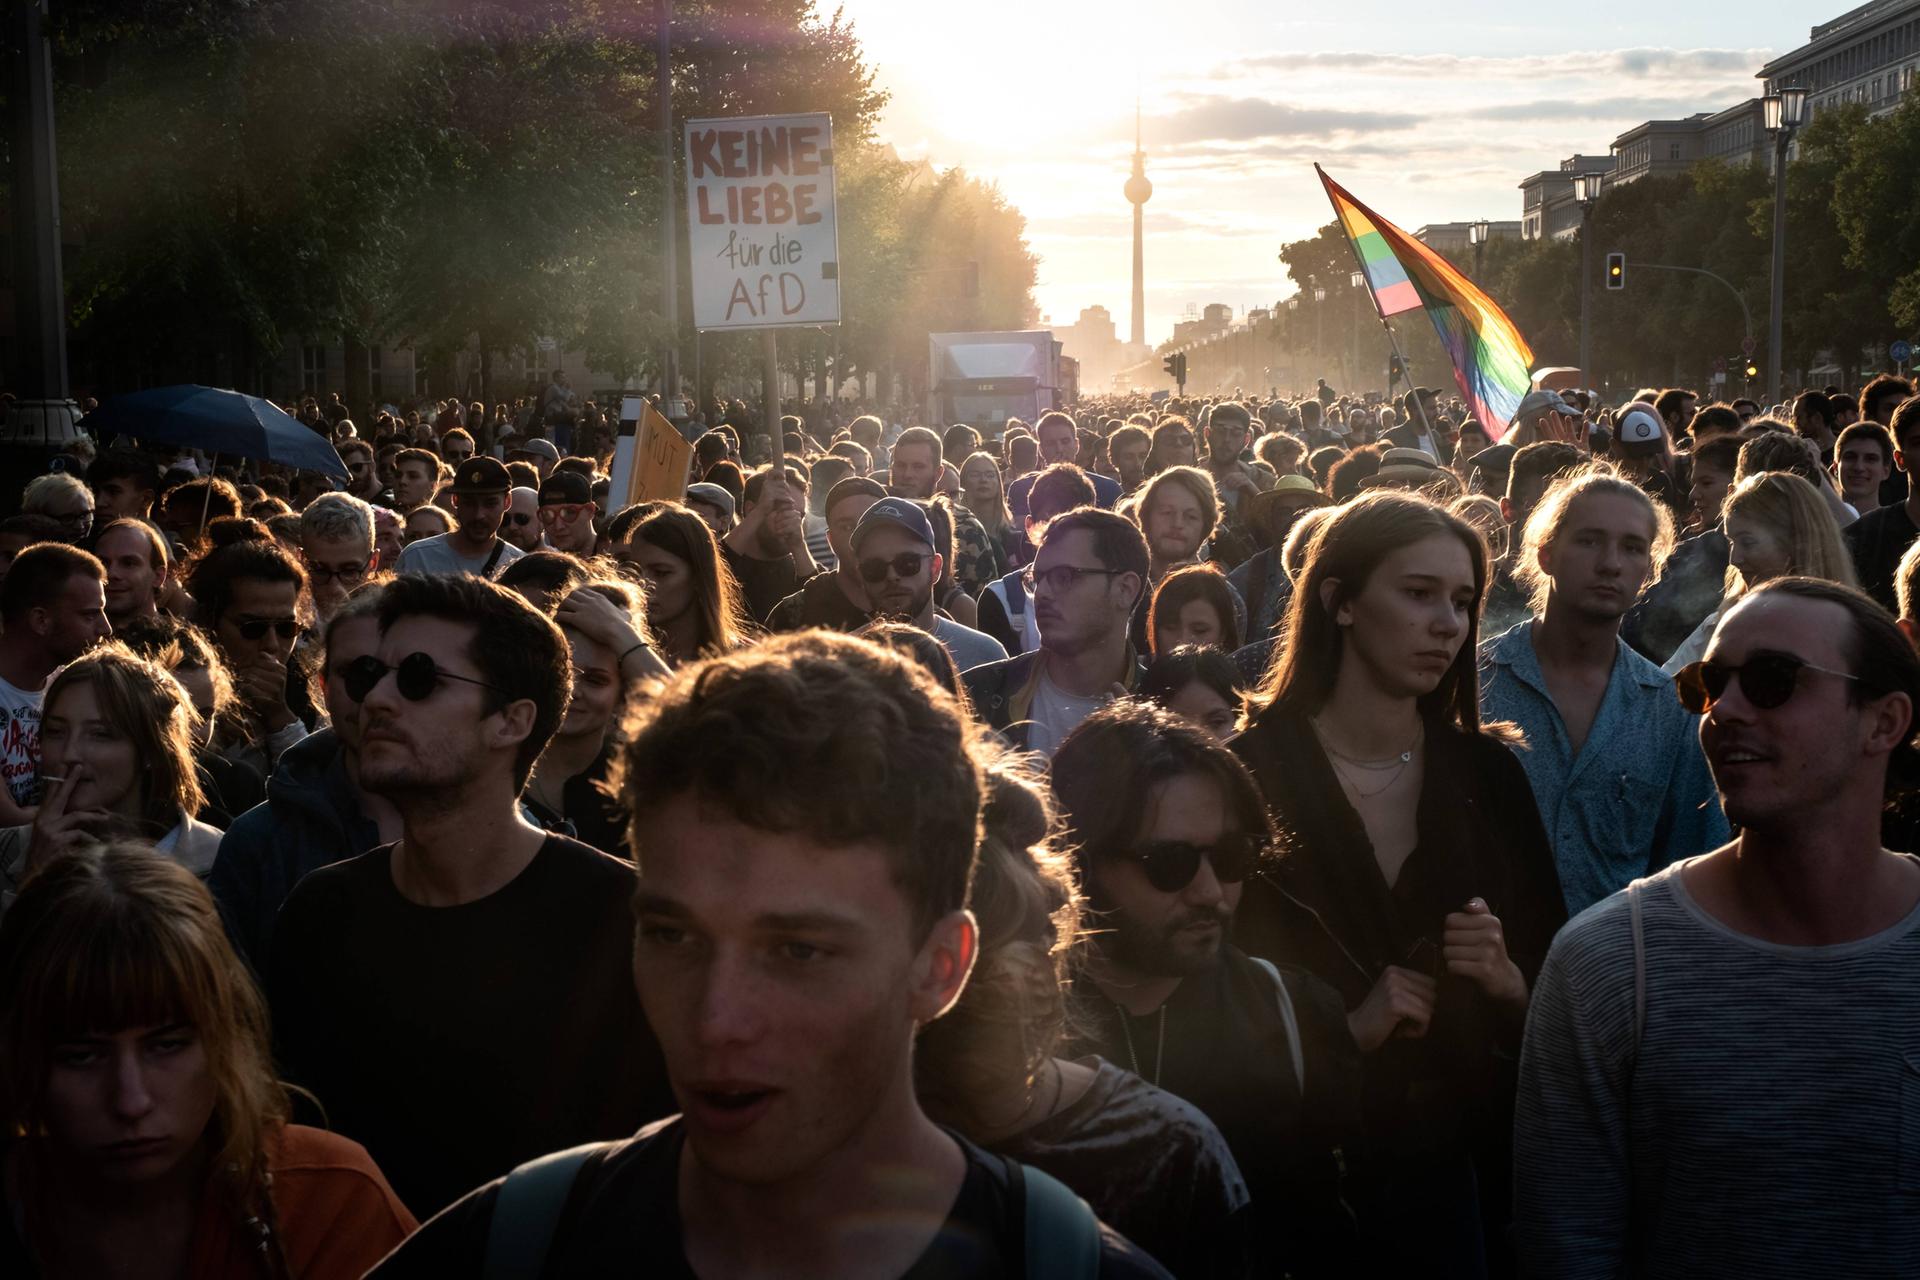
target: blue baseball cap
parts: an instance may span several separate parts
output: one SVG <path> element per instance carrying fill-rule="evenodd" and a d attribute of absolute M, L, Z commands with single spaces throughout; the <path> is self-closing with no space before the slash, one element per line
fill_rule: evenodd
<path fill-rule="evenodd" d="M 929 519 L 923 508 L 916 501 L 891 495 L 875 503 L 863 514 L 851 536 L 851 545 L 856 552 L 869 533 L 882 524 L 891 524 L 903 529 L 930 548 L 935 545 L 934 533 Z"/>

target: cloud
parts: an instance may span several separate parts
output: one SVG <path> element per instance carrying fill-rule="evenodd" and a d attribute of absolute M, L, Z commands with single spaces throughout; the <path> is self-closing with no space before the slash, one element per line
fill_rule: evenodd
<path fill-rule="evenodd" d="M 1192 143 L 1259 139 L 1285 136 L 1380 132 L 1411 127 L 1420 119 L 1408 113 L 1308 108 L 1257 98 L 1189 98 L 1175 112 L 1150 119 L 1144 126 L 1148 146 L 1167 147 Z"/>
<path fill-rule="evenodd" d="M 1652 119 L 1682 119 L 1716 110 L 1715 95 L 1703 95 L 1684 99 L 1659 100 L 1642 97 L 1615 97 L 1585 100 L 1549 99 L 1488 105 L 1463 114 L 1472 118 L 1497 121 L 1571 120 Z"/>
<path fill-rule="evenodd" d="M 1615 75 L 1637 78 L 1736 73 L 1755 74 L 1774 51 L 1763 49 L 1681 49 L 1647 47 L 1626 49 L 1503 56 L 1456 54 L 1387 54 L 1365 51 L 1278 52 L 1255 55 L 1230 64 L 1231 68 L 1254 72 L 1320 69 L 1439 79 L 1503 76 L 1560 75 L 1574 76 Z"/>

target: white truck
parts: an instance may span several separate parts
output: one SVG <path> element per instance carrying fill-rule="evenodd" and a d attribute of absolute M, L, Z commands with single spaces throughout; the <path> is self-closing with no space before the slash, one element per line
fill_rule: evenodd
<path fill-rule="evenodd" d="M 964 422 L 987 435 L 997 435 L 1008 420 L 1016 417 L 1030 424 L 1043 412 L 1068 405 L 1078 393 L 1071 370 L 1050 330 L 930 334 L 929 421 L 940 427 Z"/>

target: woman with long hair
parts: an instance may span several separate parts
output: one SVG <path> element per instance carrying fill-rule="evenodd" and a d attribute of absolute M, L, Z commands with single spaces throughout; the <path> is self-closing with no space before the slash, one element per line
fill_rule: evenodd
<path fill-rule="evenodd" d="M 273 1075 L 266 1003 L 231 947 L 209 892 L 184 868 L 141 844 L 91 844 L 62 854 L 35 872 L 0 925 L 0 1124 L 7 1214 L 0 1221 L 0 1274 L 11 1276 L 186 1276 L 196 1280 L 343 1280 L 363 1274 L 417 1225 L 361 1146 L 336 1135 L 288 1123 L 287 1093 Z"/>
<path fill-rule="evenodd" d="M 1222 742 L 1229 741 L 1237 731 L 1243 693 L 1238 670 L 1226 653 L 1216 646 L 1183 645 L 1153 657 L 1139 687 L 1139 695 L 1158 704 Z"/>
<path fill-rule="evenodd" d="M 983 840 L 969 904 L 979 926 L 979 954 L 965 991 L 953 1009 L 921 1031 L 915 1050 L 916 1092 L 929 1115 L 980 1145 L 1050 1173 L 1087 1200 L 1098 1216 L 1180 1276 L 1245 1275 L 1247 1187 L 1220 1131 L 1192 1104 L 1097 1056 L 1061 1057 L 1074 1023 L 1068 992 L 1081 929 L 1082 907 L 1071 855 L 1058 840 L 1058 826 L 1046 788 L 1012 753 L 997 753 L 986 777 Z"/>
<path fill-rule="evenodd" d="M 1813 577 L 1857 588 L 1855 567 L 1827 501 L 1811 483 L 1788 472 L 1770 471 L 1748 476 L 1729 493 L 1722 507 L 1722 522 L 1731 550 L 1722 600 L 1661 668 L 1669 676 L 1702 657 L 1719 620 L 1745 593 L 1774 578 L 1791 575 Z"/>
<path fill-rule="evenodd" d="M 683 507 L 673 506 L 655 512 L 635 525 L 627 539 L 614 548 L 617 560 L 646 587 L 646 623 L 662 647 L 662 657 L 675 666 L 703 657 L 730 652 L 745 643 L 750 629 L 739 587 L 721 555 L 711 529 L 701 517 Z"/>
<path fill-rule="evenodd" d="M 1361 496 L 1314 527 L 1276 654 L 1233 749 L 1247 762 L 1272 809 L 1288 856 L 1248 881 L 1235 934 L 1250 953 L 1303 967 L 1339 988 L 1362 1059 L 1368 1149 L 1354 1154 L 1364 1233 L 1385 1251 L 1372 1268 L 1384 1274 L 1483 1275 L 1488 1249 L 1503 1247 L 1495 1228 L 1504 1202 L 1514 1063 L 1532 982 L 1566 913 L 1553 858 L 1523 770 L 1504 740 L 1481 727 L 1476 663 L 1477 622 L 1489 572 L 1486 546 L 1476 529 L 1423 496 L 1386 490 Z"/>
<path fill-rule="evenodd" d="M 990 563 L 981 567 L 983 581 L 991 582 L 1009 571 L 1022 534 L 1012 515 L 1006 499 L 1004 482 L 998 465 L 990 453 L 976 451 L 965 459 L 960 469 L 961 486 L 959 503 L 978 520 L 986 534 L 992 556 Z"/>
<path fill-rule="evenodd" d="M 39 776 L 43 796 L 30 825 L 0 831 L 0 862 L 4 862 L 7 880 L 17 884 L 60 853 L 106 838 L 142 838 L 204 879 L 212 867 L 222 832 L 195 817 L 205 802 L 194 757 L 198 716 L 184 689 L 163 668 L 111 641 L 63 668 L 49 685 L 41 707 Z"/>

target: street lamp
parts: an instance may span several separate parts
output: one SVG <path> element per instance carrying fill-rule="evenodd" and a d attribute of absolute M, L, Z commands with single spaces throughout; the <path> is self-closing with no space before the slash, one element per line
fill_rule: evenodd
<path fill-rule="evenodd" d="M 1469 240 L 1474 249 L 1475 271 L 1476 279 L 1481 275 L 1485 246 L 1490 234 L 1490 224 L 1482 218 L 1469 226 Z"/>
<path fill-rule="evenodd" d="M 1356 270 L 1350 273 L 1350 284 L 1355 293 L 1355 304 L 1352 309 L 1351 333 L 1353 352 L 1353 360 L 1349 375 L 1350 381 L 1361 376 L 1362 359 L 1360 329 L 1362 311 L 1365 305 L 1366 278 L 1362 272 Z"/>
<path fill-rule="evenodd" d="M 1782 390 L 1784 281 L 1786 235 L 1787 165 L 1792 134 L 1805 123 L 1808 89 L 1788 85 L 1762 98 L 1764 126 L 1775 139 L 1774 176 L 1775 186 L 1774 197 L 1768 385 L 1770 403 L 1780 403 Z"/>
<path fill-rule="evenodd" d="M 1591 235 L 1588 225 L 1592 209 L 1600 197 L 1604 179 L 1603 174 L 1592 172 L 1574 175 L 1573 184 L 1574 197 L 1581 211 L 1581 230 L 1580 349 L 1580 373 L 1587 386 L 1594 386 L 1590 364 L 1590 302 L 1592 267 Z"/>

